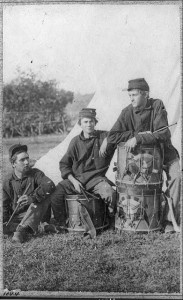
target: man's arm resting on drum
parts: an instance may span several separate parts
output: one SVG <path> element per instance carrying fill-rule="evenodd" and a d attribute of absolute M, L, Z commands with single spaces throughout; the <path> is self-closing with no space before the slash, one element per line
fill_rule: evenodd
<path fill-rule="evenodd" d="M 116 148 L 118 143 L 123 142 L 125 142 L 134 137 L 134 131 L 128 130 L 125 124 L 125 119 L 123 111 L 122 112 L 113 126 L 111 130 L 109 132 L 107 136 L 104 140 L 100 148 L 99 155 L 102 156 L 106 156 L 106 154 L 109 146 L 110 147 L 112 145 Z"/>

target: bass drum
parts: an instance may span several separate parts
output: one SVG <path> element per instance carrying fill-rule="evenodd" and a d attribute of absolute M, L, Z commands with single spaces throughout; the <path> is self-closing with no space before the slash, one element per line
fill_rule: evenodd
<path fill-rule="evenodd" d="M 156 189 L 160 191 L 162 189 L 163 179 L 162 170 L 163 172 L 163 153 L 160 146 L 154 145 L 140 145 L 135 147 L 131 152 L 127 152 L 123 145 L 126 143 L 119 143 L 117 150 L 117 169 L 116 184 L 118 192 L 123 192 L 123 189 L 131 186 L 135 186 L 136 190 L 141 192 L 144 189 L 152 189 L 152 190 Z"/>
<path fill-rule="evenodd" d="M 116 183 L 118 195 L 117 212 L 115 222 L 115 229 L 142 232 L 156 231 L 161 229 L 161 199 L 163 179 L 162 172 L 163 174 L 163 151 L 161 150 L 161 146 L 155 145 L 141 145 L 137 146 L 130 152 L 126 152 L 124 145 L 126 143 L 119 143 L 117 151 L 117 166 Z"/>
<path fill-rule="evenodd" d="M 157 194 L 155 189 L 153 195 L 147 195 L 135 196 L 123 194 L 120 193 L 119 195 L 117 207 L 117 212 L 115 218 L 115 229 L 121 231 L 121 230 L 139 232 L 144 232 L 157 231 L 161 229 L 161 194 Z"/>
<path fill-rule="evenodd" d="M 66 210 L 67 218 L 68 230 L 75 231 L 85 231 L 85 227 L 82 221 L 79 210 L 79 206 L 83 205 L 86 209 L 92 221 L 95 228 L 96 229 L 102 229 L 108 226 L 109 224 L 107 218 L 107 207 L 103 200 L 101 198 L 99 199 L 95 199 L 90 196 L 88 196 L 89 201 L 82 195 L 67 195 L 65 201 L 66 199 Z"/>

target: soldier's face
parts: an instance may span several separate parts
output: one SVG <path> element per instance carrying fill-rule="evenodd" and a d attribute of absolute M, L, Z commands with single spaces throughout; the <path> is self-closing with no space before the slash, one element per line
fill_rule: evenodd
<path fill-rule="evenodd" d="M 81 121 L 81 125 L 80 125 L 84 133 L 85 133 L 89 134 L 93 132 L 95 127 L 95 119 L 91 118 L 82 118 Z"/>
<path fill-rule="evenodd" d="M 131 103 L 134 108 L 138 107 L 143 106 L 146 99 L 145 95 L 142 95 L 139 90 L 134 89 L 128 92 L 131 102 Z"/>
<path fill-rule="evenodd" d="M 14 170 L 15 170 L 20 173 L 22 173 L 26 172 L 29 168 L 29 157 L 28 153 L 24 152 L 17 154 L 17 158 L 15 162 L 14 161 L 13 166 Z"/>

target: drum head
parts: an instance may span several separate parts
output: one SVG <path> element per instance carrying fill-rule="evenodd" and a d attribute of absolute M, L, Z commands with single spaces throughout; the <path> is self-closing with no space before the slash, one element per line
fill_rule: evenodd
<path fill-rule="evenodd" d="M 157 184 L 162 182 L 163 161 L 160 147 L 153 145 L 141 145 L 136 147 L 130 152 L 125 152 L 124 143 L 118 145 L 117 160 L 117 172 L 116 181 L 118 186 L 120 181 L 122 183 L 141 185 L 146 184 Z"/>

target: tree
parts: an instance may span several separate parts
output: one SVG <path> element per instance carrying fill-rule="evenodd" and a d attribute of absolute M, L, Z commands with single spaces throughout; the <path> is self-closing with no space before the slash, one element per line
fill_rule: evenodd
<path fill-rule="evenodd" d="M 65 113 L 65 108 L 68 103 L 72 103 L 74 96 L 73 92 L 57 88 L 57 83 L 55 80 L 43 81 L 37 79 L 34 73 L 27 74 L 23 72 L 19 72 L 18 77 L 14 80 L 4 86 L 3 91 L 4 115 L 3 122 L 3 132 L 4 136 L 15 136 L 17 135 L 26 136 L 38 134 L 60 132 L 67 130 L 67 125 Z"/>

